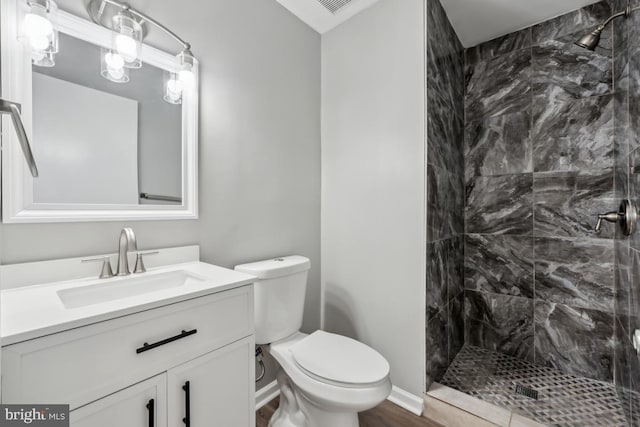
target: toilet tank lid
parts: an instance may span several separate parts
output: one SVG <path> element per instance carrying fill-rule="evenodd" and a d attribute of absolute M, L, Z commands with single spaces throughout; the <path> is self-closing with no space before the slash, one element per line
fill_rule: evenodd
<path fill-rule="evenodd" d="M 309 270 L 310 266 L 310 260 L 305 257 L 294 255 L 256 262 L 238 265 L 234 269 L 238 271 L 255 276 L 260 279 L 269 279 L 286 276 Z"/>

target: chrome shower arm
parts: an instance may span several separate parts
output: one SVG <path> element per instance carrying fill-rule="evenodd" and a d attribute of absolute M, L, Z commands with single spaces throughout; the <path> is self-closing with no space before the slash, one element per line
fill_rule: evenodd
<path fill-rule="evenodd" d="M 11 117 L 21 147 L 26 161 L 29 167 L 31 174 L 34 178 L 39 176 L 37 167 L 31 148 L 20 114 L 20 104 L 8 101 L 0 98 L 0 114 L 9 114 Z"/>

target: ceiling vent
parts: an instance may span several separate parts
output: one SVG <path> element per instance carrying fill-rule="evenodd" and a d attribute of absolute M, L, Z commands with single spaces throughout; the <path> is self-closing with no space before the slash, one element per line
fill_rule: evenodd
<path fill-rule="evenodd" d="M 318 0 L 323 6 L 333 14 L 334 14 L 342 8 L 348 4 L 353 0 Z"/>
<path fill-rule="evenodd" d="M 275 0 L 290 11 L 318 32 L 322 34 L 328 31 L 351 18 L 379 1 L 380 0 Z"/>

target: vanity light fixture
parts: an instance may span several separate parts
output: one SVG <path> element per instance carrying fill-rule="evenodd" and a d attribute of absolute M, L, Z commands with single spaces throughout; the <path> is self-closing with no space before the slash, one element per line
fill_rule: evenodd
<path fill-rule="evenodd" d="M 57 4 L 52 0 L 28 0 L 27 5 L 28 9 L 24 16 L 22 27 L 22 36 L 31 48 L 33 62 L 41 66 L 45 66 L 49 67 L 55 65 L 54 54 L 58 52 L 58 35 L 55 23 L 55 19 L 57 12 Z"/>
<path fill-rule="evenodd" d="M 176 57 L 176 71 L 171 73 L 165 73 L 164 84 L 164 100 L 173 104 L 181 104 L 183 89 L 192 87 L 195 81 L 193 70 L 196 60 L 191 50 L 191 46 L 167 27 L 145 14 L 124 3 L 114 0 L 90 0 L 88 7 L 88 11 L 93 21 L 112 30 L 113 34 L 111 56 L 107 57 L 107 53 L 103 53 L 103 76 L 113 81 L 122 82 L 128 81 L 128 69 L 140 68 L 142 64 L 141 57 L 142 41 L 146 33 L 147 26 L 151 25 L 167 34 L 181 45 L 182 50 Z M 118 67 L 120 60 L 113 55 L 118 55 L 124 62 L 123 68 Z"/>

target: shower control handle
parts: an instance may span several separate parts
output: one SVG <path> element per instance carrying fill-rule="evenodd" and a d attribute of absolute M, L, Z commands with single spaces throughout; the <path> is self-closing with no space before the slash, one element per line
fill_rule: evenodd
<path fill-rule="evenodd" d="M 620 217 L 620 216 L 619 212 L 609 212 L 607 213 L 598 215 L 598 220 L 596 225 L 594 229 L 595 233 L 600 233 L 601 231 L 602 224 L 603 220 L 614 223 L 617 223 Z"/>
<path fill-rule="evenodd" d="M 637 211 L 635 206 L 629 199 L 624 199 L 621 203 L 618 212 L 610 212 L 598 215 L 598 220 L 594 230 L 595 233 L 600 233 L 603 221 L 606 221 L 619 224 L 623 235 L 630 236 L 635 230 L 637 218 Z"/>

